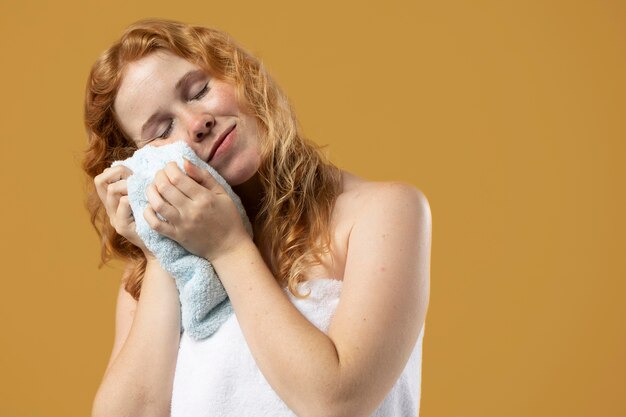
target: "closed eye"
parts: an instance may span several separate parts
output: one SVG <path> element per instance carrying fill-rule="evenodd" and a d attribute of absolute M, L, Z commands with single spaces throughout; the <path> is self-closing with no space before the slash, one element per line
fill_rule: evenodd
<path fill-rule="evenodd" d="M 171 133 L 173 126 L 173 121 L 170 121 L 169 125 L 168 126 L 165 131 L 161 135 L 156 137 L 155 139 L 159 139 L 166 138 Z"/>
<path fill-rule="evenodd" d="M 202 90 L 195 96 L 190 100 L 197 100 L 203 97 L 207 94 L 208 90 L 208 81 L 207 83 Z"/>

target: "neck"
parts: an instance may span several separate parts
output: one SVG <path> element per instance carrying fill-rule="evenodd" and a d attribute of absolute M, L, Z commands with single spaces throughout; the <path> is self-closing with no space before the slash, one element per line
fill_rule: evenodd
<path fill-rule="evenodd" d="M 236 194 L 240 197 L 243 206 L 253 227 L 256 226 L 257 215 L 260 209 L 260 205 L 263 194 L 263 189 L 260 181 L 260 177 L 258 171 L 253 176 L 244 183 L 231 187 Z"/>

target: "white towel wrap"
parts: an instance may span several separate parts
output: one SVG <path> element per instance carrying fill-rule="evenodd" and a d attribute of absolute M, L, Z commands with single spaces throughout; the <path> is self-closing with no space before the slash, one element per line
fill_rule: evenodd
<path fill-rule="evenodd" d="M 234 313 L 211 337 L 197 341 L 182 333 L 176 368 L 173 388 L 171 417 L 272 417 L 295 416 L 270 386 L 256 364 L 244 338 Z M 415 416 L 419 414 L 421 388 L 422 347 L 424 332 L 424 326 L 405 368 L 396 383 L 371 417 L 394 417 Z M 284 290 L 298 310 L 315 326 L 326 333 L 339 301 L 342 281 L 328 278 L 321 278 L 302 282 L 299 288 L 304 295 L 311 289 L 311 295 L 306 299 L 297 299 L 285 288 Z"/>

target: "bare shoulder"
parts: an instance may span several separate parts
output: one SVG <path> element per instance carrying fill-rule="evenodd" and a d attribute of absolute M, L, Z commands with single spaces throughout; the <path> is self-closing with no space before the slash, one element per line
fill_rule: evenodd
<path fill-rule="evenodd" d="M 430 215 L 428 203 L 423 193 L 412 185 L 400 182 L 382 182 L 370 181 L 342 169 L 342 189 L 334 204 L 331 222 L 332 249 L 330 254 L 324 256 L 322 264 L 311 266 L 305 273 L 307 279 L 330 277 L 344 281 L 350 251 L 355 256 L 354 248 L 364 244 L 372 244 L 371 235 L 386 235 L 390 238 L 398 238 L 400 233 L 411 235 L 411 238 L 422 242 L 428 239 Z M 421 231 L 419 236 L 414 235 L 417 230 Z M 389 238 L 385 244 L 391 244 Z"/>
<path fill-rule="evenodd" d="M 423 220 L 431 221 L 431 211 L 429 202 L 424 192 L 411 184 L 399 181 L 369 181 L 343 170 L 343 184 L 344 188 L 341 196 L 343 209 L 351 213 L 352 227 L 356 220 L 364 215 L 363 213 L 376 211 L 382 214 L 391 209 L 394 213 L 402 207 L 412 210 Z"/>

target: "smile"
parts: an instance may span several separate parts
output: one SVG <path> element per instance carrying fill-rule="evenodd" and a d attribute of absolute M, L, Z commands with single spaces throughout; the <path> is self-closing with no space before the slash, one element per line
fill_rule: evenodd
<path fill-rule="evenodd" d="M 212 155 L 210 156 L 209 161 L 211 161 L 216 158 L 218 158 L 222 155 L 228 152 L 236 138 L 237 135 L 236 124 L 231 130 L 226 132 L 225 137 L 221 141 L 217 143 L 216 148 Z"/>

